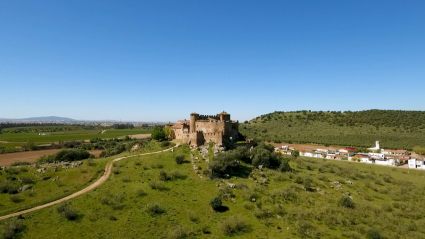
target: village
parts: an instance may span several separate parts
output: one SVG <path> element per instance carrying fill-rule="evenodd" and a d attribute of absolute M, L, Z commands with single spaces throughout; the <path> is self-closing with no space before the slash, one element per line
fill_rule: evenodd
<path fill-rule="evenodd" d="M 275 148 L 275 151 L 287 155 L 294 155 L 295 151 L 299 153 L 299 156 L 308 157 L 329 159 L 338 160 L 344 160 L 356 162 L 373 164 L 377 165 L 392 166 L 397 167 L 402 166 L 414 169 L 425 169 L 424 159 L 414 158 L 408 150 L 402 150 L 380 149 L 380 141 L 376 141 L 375 147 L 366 149 L 369 152 L 360 152 L 355 148 L 347 147 L 333 150 L 329 149 L 306 149 L 296 148 L 285 145 Z"/>

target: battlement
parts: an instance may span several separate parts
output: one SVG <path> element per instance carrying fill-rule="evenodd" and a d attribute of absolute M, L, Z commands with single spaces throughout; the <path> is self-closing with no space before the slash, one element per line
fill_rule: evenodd
<path fill-rule="evenodd" d="M 202 120 L 209 120 L 211 118 L 218 120 L 221 118 L 217 115 L 199 115 L 199 119 Z"/>

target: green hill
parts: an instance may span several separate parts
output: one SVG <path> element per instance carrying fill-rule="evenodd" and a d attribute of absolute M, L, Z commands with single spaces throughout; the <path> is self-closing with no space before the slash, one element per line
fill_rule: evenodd
<path fill-rule="evenodd" d="M 313 143 L 345 146 L 366 147 L 373 147 L 376 140 L 381 141 L 381 147 L 395 149 L 412 149 L 414 146 L 424 144 L 425 140 L 425 111 L 376 110 L 356 111 L 357 112 L 347 111 L 343 112 L 337 111 L 306 111 L 284 112 L 275 112 L 257 117 L 248 122 L 241 124 L 240 131 L 249 138 L 254 138 L 260 141 L 274 142 L 299 143 Z"/>

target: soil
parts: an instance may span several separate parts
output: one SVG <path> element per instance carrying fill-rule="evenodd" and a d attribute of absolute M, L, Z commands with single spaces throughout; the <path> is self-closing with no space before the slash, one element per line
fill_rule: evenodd
<path fill-rule="evenodd" d="M 269 143 L 267 144 L 271 144 L 275 147 L 281 148 L 283 146 L 289 146 L 289 148 L 300 149 L 310 150 L 313 149 L 319 149 L 336 150 L 342 149 L 345 147 L 337 147 L 333 146 L 325 147 L 324 145 L 314 144 L 294 144 L 276 143 Z"/>
<path fill-rule="evenodd" d="M 48 150 L 30 151 L 24 152 L 10 153 L 4 154 L 0 154 L 0 166 L 8 166 L 15 162 L 22 162 L 24 161 L 32 163 L 36 161 L 39 158 L 44 155 L 49 155 L 54 154 L 60 151 L 62 149 L 50 149 Z M 99 156 L 102 151 L 100 150 L 93 150 L 88 152 L 95 155 L 97 157 Z"/>

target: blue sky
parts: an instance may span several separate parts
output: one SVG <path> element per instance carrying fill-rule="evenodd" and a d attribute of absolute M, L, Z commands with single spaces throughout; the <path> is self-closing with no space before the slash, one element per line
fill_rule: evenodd
<path fill-rule="evenodd" d="M 19 118 L 50 115 L 93 120 L 111 119 L 127 121 L 173 121 L 188 118 L 190 113 L 213 114 L 226 110 L 235 119 L 242 121 L 251 119 L 259 115 L 276 111 L 309 110 L 350 110 L 381 109 L 425 110 L 425 1 L 149 1 L 15 1 L 7 0 L 0 3 L 0 118 Z"/>

